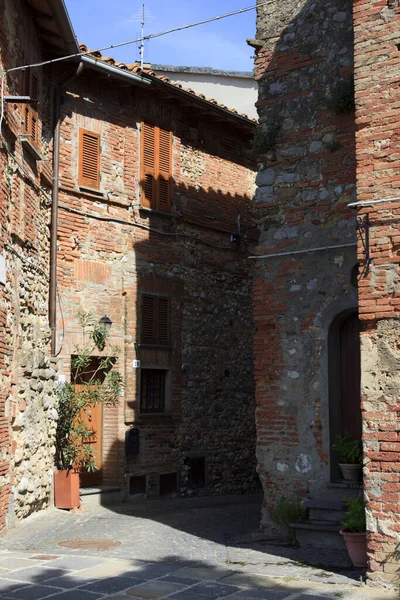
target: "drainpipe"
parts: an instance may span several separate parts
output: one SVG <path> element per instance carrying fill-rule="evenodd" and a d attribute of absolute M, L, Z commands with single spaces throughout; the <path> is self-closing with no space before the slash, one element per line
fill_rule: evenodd
<path fill-rule="evenodd" d="M 61 109 L 61 100 L 62 88 L 67 82 L 80 75 L 84 67 L 83 63 L 80 61 L 77 71 L 73 75 L 66 78 L 58 84 L 55 89 L 55 106 L 54 119 L 55 125 L 54 129 L 53 156 L 53 176 L 52 197 L 51 220 L 50 245 L 50 278 L 49 301 L 49 324 L 51 332 L 51 355 L 56 357 L 56 313 L 57 291 L 57 252 L 58 208 L 59 178 L 59 161 L 60 139 Z"/>

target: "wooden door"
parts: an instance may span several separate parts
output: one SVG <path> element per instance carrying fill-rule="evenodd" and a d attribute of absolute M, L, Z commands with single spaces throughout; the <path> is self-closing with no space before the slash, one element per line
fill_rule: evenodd
<path fill-rule="evenodd" d="M 102 405 L 98 405 L 93 407 L 89 407 L 81 411 L 80 417 L 86 426 L 92 433 L 84 439 L 84 443 L 92 446 L 95 459 L 96 471 L 93 472 L 81 471 L 80 476 L 81 486 L 86 487 L 99 485 L 102 481 L 102 418 L 103 416 Z"/>
<path fill-rule="evenodd" d="M 361 440 L 362 430 L 362 424 L 360 400 L 360 384 L 361 372 L 360 349 L 360 324 L 357 314 L 352 314 L 344 320 L 340 328 L 340 346 L 341 398 L 341 432 L 348 431 L 354 439 Z"/>

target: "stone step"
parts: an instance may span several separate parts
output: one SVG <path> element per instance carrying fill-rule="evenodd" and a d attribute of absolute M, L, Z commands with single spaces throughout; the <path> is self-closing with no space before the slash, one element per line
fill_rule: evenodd
<path fill-rule="evenodd" d="M 310 521 L 330 521 L 337 523 L 341 521 L 344 516 L 346 508 L 346 501 L 330 501 L 322 499 L 315 499 L 311 498 L 304 502 L 304 506 L 308 509 L 308 513 Z"/>
<path fill-rule="evenodd" d="M 327 488 L 329 491 L 329 501 L 342 501 L 350 497 L 351 498 L 357 497 L 359 495 L 363 496 L 363 483 L 353 483 L 337 482 L 327 483 Z"/>
<path fill-rule="evenodd" d="M 345 549 L 345 545 L 343 537 L 339 532 L 341 525 L 332 521 L 327 521 L 318 520 L 305 523 L 295 523 L 288 525 L 295 530 L 297 543 L 298 542 L 301 547 L 312 546 Z"/>
<path fill-rule="evenodd" d="M 119 504 L 123 501 L 121 486 L 99 486 L 97 487 L 88 487 L 80 489 L 80 498 L 81 502 L 84 506 L 93 505 L 100 505 L 105 506 Z"/>

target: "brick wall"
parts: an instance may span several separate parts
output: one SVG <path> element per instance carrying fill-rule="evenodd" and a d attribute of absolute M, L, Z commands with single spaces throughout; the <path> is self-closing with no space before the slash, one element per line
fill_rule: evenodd
<path fill-rule="evenodd" d="M 260 148 L 260 163 L 254 209 L 261 231 L 256 256 L 274 255 L 255 259 L 256 277 L 254 284 L 256 412 L 258 470 L 265 492 L 264 524 L 270 524 L 270 512 L 277 498 L 309 495 L 330 498 L 333 492 L 326 487 L 331 478 L 330 443 L 339 426 L 330 424 L 329 353 L 329 332 L 335 319 L 357 308 L 357 293 L 351 281 L 351 271 L 357 260 L 354 214 L 345 206 L 355 195 L 355 136 L 354 112 L 339 113 L 332 99 L 337 93 L 337 84 L 350 89 L 353 66 L 352 1 L 346 0 L 309 2 L 309 1 L 274 2 L 258 9 L 257 37 L 262 46 L 258 51 L 255 65 L 259 88 L 260 143 L 268 143 L 273 147 Z M 327 246 L 336 248 L 309 253 L 304 251 Z"/>
<path fill-rule="evenodd" d="M 359 208 L 359 217 L 364 219 L 368 213 L 370 221 L 370 250 L 372 261 L 369 272 L 362 277 L 359 283 L 359 313 L 363 323 L 362 342 L 362 404 L 364 423 L 364 480 L 367 503 L 367 525 L 369 536 L 370 578 L 397 582 L 400 571 L 399 549 L 400 535 L 399 507 L 400 503 L 399 404 L 398 348 L 400 295 L 398 246 L 400 238 L 399 216 L 400 202 L 389 202 Z M 397 2 L 357 0 L 354 4 L 356 110 L 357 136 L 357 188 L 359 201 L 398 197 L 399 193 L 398 165 L 400 148 L 398 122 L 399 89 L 397 84 L 400 59 L 398 47 L 400 12 Z M 364 259 L 363 248 L 359 243 L 359 259 Z"/>
<path fill-rule="evenodd" d="M 65 98 L 61 136 L 60 197 L 58 271 L 62 310 L 58 322 L 58 346 L 61 350 L 62 370 L 68 377 L 70 355 L 77 339 L 76 314 L 78 309 L 92 310 L 99 318 L 105 314 L 112 318 L 112 340 L 122 348 L 118 366 L 125 380 L 125 397 L 117 409 L 104 413 L 103 456 L 104 460 L 103 483 L 122 484 L 124 475 L 128 492 L 130 476 L 147 478 L 147 495 L 159 494 L 159 474 L 176 473 L 179 491 L 187 493 L 187 457 L 205 457 L 205 490 L 217 493 L 250 490 L 257 486 L 254 453 L 255 440 L 252 347 L 251 283 L 246 253 L 241 253 L 230 243 L 230 233 L 237 233 L 237 215 L 241 217 L 242 231 L 255 240 L 255 231 L 250 221 L 249 204 L 254 186 L 254 170 L 245 149 L 252 134 L 217 122 L 209 123 L 195 107 L 185 108 L 145 89 L 113 86 L 112 92 L 97 75 L 86 72 L 71 84 Z M 142 120 L 159 123 L 173 132 L 173 209 L 170 215 L 139 209 L 140 167 L 139 161 L 140 125 Z M 140 300 L 143 293 L 161 293 L 171 298 L 172 349 L 156 350 L 140 346 Z M 142 366 L 156 364 L 170 371 L 170 405 L 166 415 L 142 415 L 139 409 L 139 370 L 132 367 L 133 360 L 140 360 Z M 78 127 L 101 133 L 101 194 L 78 188 Z M 124 435 L 129 427 L 139 429 L 140 454 L 124 459 Z"/>
<path fill-rule="evenodd" d="M 23 106 L 7 103 L 0 147 L 0 250 L 6 261 L 6 284 L 0 282 L 0 527 L 0 531 L 16 517 L 20 518 L 48 505 L 51 497 L 53 460 L 52 450 L 55 422 L 53 383 L 55 372 L 54 365 L 49 358 L 47 345 L 49 337 L 47 308 L 48 296 L 48 247 L 50 162 L 36 160 L 28 147 L 21 144 Z M 12 3 L 0 3 L 0 66 L 2 70 L 14 67 L 28 60 L 41 60 L 41 42 L 24 2 L 18 0 Z M 42 70 L 39 74 L 39 152 L 43 158 L 49 158 L 48 134 L 47 120 L 50 114 L 47 96 L 43 91 L 49 82 L 45 74 Z M 22 94 L 22 75 L 19 73 L 7 76 L 6 94 Z"/>

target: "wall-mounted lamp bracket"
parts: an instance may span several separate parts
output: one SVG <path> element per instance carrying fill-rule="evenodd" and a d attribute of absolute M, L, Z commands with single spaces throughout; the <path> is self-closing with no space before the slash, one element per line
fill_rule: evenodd
<path fill-rule="evenodd" d="M 356 228 L 358 241 L 362 243 L 364 258 L 362 262 L 364 263 L 364 268 L 360 276 L 366 276 L 369 271 L 371 262 L 370 251 L 369 231 L 370 227 L 369 215 L 368 213 L 363 217 L 357 217 L 357 223 Z"/>

